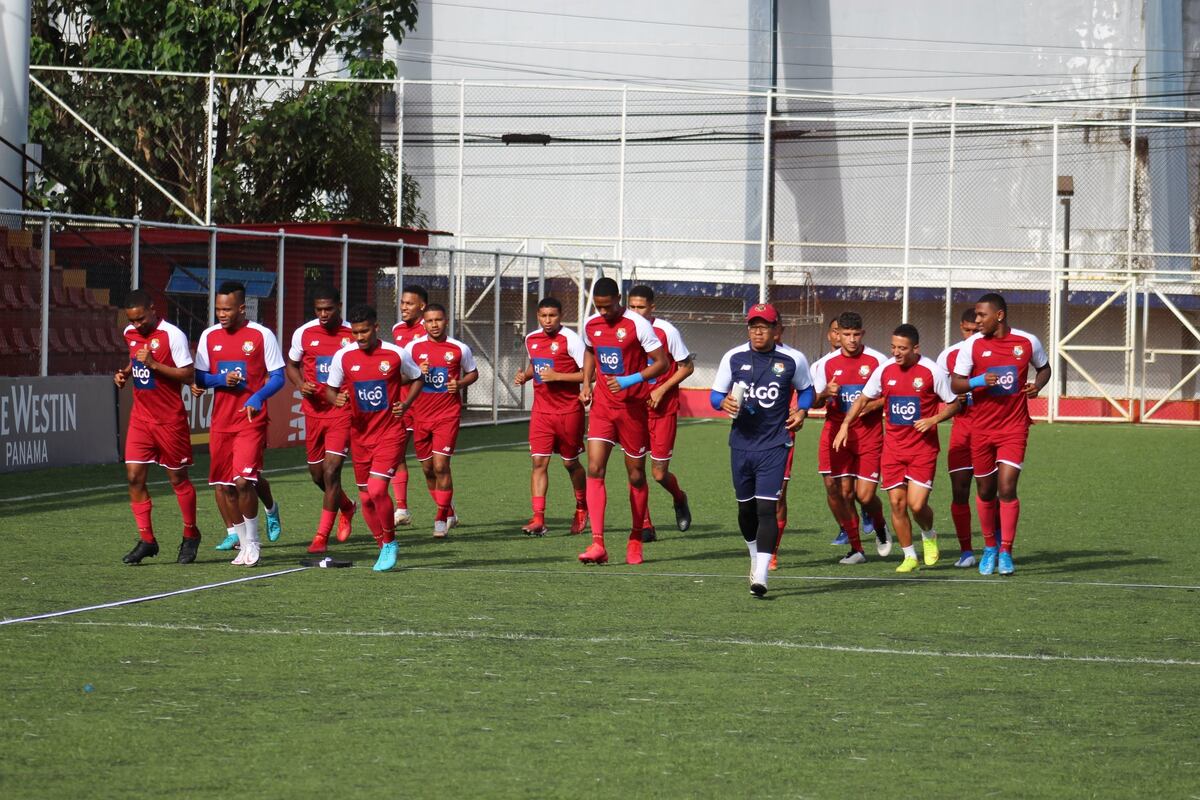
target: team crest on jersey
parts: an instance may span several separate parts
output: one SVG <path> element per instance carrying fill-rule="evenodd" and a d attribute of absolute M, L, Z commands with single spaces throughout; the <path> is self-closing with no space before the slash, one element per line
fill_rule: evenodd
<path fill-rule="evenodd" d="M 157 350 L 160 346 L 160 342 L 156 339 L 152 339 L 149 343 L 150 350 Z"/>
<path fill-rule="evenodd" d="M 868 365 L 865 364 L 859 367 L 859 375 L 863 377 L 869 377 L 871 370 Z"/>
<path fill-rule="evenodd" d="M 1022 357 L 1025 352 L 1023 346 L 1019 345 L 1013 347 L 1013 355 L 1018 358 Z"/>
<path fill-rule="evenodd" d="M 924 382 L 923 378 L 919 377 L 914 377 L 912 381 L 912 387 L 916 390 L 920 390 L 924 386 Z"/>
<path fill-rule="evenodd" d="M 341 340 L 342 345 L 345 346 L 350 345 L 352 341 L 349 337 L 343 337 Z"/>
<path fill-rule="evenodd" d="M 781 362 L 773 362 L 771 367 L 772 371 L 775 376 L 781 376 L 785 369 L 785 365 Z"/>
<path fill-rule="evenodd" d="M 245 354 L 249 354 L 253 353 L 255 348 L 253 342 L 249 341 L 245 341 L 242 345 L 242 350 Z"/>
<path fill-rule="evenodd" d="M 550 346 L 551 353 L 557 353 L 559 349 L 559 344 L 556 342 L 552 342 Z"/>
<path fill-rule="evenodd" d="M 378 368 L 381 373 L 386 374 L 390 371 L 391 366 L 389 360 L 383 360 L 379 362 Z"/>
<path fill-rule="evenodd" d="M 615 332 L 616 337 L 618 341 L 622 341 L 626 336 L 626 331 L 622 328 L 618 328 Z"/>
<path fill-rule="evenodd" d="M 454 355 L 450 352 L 446 352 L 444 355 L 444 360 L 448 363 L 452 363 L 454 360 Z"/>

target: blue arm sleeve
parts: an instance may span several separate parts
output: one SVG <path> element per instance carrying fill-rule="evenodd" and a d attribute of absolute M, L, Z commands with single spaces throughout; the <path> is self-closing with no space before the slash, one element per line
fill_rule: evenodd
<path fill-rule="evenodd" d="M 986 386 L 986 373 L 985 373 L 972 377 L 969 381 L 969 385 L 972 389 L 977 388 L 982 388 Z"/>
<path fill-rule="evenodd" d="M 721 406 L 728 393 L 724 393 L 714 390 L 712 390 L 710 394 L 710 404 L 714 410 L 721 410 Z"/>
<path fill-rule="evenodd" d="M 282 368 L 269 372 L 268 380 L 262 388 L 248 398 L 244 405 L 253 408 L 257 411 L 261 409 L 263 403 L 282 388 L 285 382 L 284 371 Z"/>
<path fill-rule="evenodd" d="M 225 379 L 224 375 L 202 372 L 197 370 L 194 374 L 194 378 L 196 385 L 206 389 L 219 387 L 225 385 Z"/>
<path fill-rule="evenodd" d="M 627 389 L 632 386 L 642 383 L 644 379 L 640 372 L 638 372 L 625 376 L 618 376 L 616 380 L 621 389 Z"/>
<path fill-rule="evenodd" d="M 815 395 L 814 389 L 812 385 L 797 393 L 797 408 L 807 410 L 807 409 L 811 408 Z"/>

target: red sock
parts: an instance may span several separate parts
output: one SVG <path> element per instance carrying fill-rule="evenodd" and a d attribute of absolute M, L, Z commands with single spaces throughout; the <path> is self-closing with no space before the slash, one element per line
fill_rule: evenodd
<path fill-rule="evenodd" d="M 646 508 L 646 512 L 643 518 L 642 529 L 648 529 L 653 527 L 649 511 L 648 497 L 647 499 Z M 631 493 L 631 507 L 633 501 Z"/>
<path fill-rule="evenodd" d="M 996 547 L 997 543 L 996 537 L 997 505 L 997 500 L 986 501 L 976 497 L 976 508 L 985 547 Z"/>
<path fill-rule="evenodd" d="M 860 534 L 858 514 L 851 514 L 848 518 L 840 522 L 841 527 L 846 533 L 852 550 L 861 552 L 862 548 Z"/>
<path fill-rule="evenodd" d="M 660 485 L 670 493 L 673 499 L 676 504 L 681 503 L 686 499 L 686 494 L 682 491 L 674 474 L 668 472 L 664 480 Z"/>
<path fill-rule="evenodd" d="M 437 507 L 435 521 L 445 521 L 452 513 L 451 499 L 452 497 L 452 491 L 448 490 L 433 490 L 432 494 Z"/>
<path fill-rule="evenodd" d="M 629 494 L 631 510 L 631 518 L 633 522 L 633 530 L 639 533 L 640 541 L 640 533 L 648 523 L 649 517 L 648 507 L 649 485 L 644 482 L 639 486 L 629 485 Z"/>
<path fill-rule="evenodd" d="M 381 479 L 372 478 L 369 482 L 368 488 L 375 516 L 380 529 L 380 542 L 384 544 L 394 541 L 395 537 L 394 510 L 391 498 L 388 493 L 388 481 Z"/>
<path fill-rule="evenodd" d="M 376 516 L 375 512 L 374 503 L 364 487 L 359 489 L 359 495 L 360 513 L 372 534 L 378 544 L 382 544 L 382 528 Z"/>
<path fill-rule="evenodd" d="M 1017 526 L 1020 513 L 1020 502 L 1018 498 L 1011 501 L 999 501 L 999 513 L 1001 524 L 1001 551 L 1011 553 L 1016 534 Z"/>
<path fill-rule="evenodd" d="M 604 530 L 605 514 L 607 498 L 605 479 L 588 477 L 586 484 L 586 500 L 592 532 L 593 543 L 604 547 Z"/>
<path fill-rule="evenodd" d="M 407 509 L 408 505 L 407 489 L 408 487 L 408 472 L 406 470 L 396 474 L 392 479 L 391 483 L 395 496 L 396 504 L 401 508 Z"/>
<path fill-rule="evenodd" d="M 956 534 L 961 550 L 966 551 L 972 550 L 971 512 L 969 504 L 952 503 L 950 509 Z"/>
<path fill-rule="evenodd" d="M 185 480 L 172 486 L 180 509 L 184 525 L 184 538 L 197 538 L 199 534 L 196 523 L 196 494 L 194 486 L 189 480 Z"/>
<path fill-rule="evenodd" d="M 532 507 L 534 520 L 544 520 L 546 504 L 546 496 L 534 496 L 532 499 Z"/>
<path fill-rule="evenodd" d="M 586 489 L 579 490 L 578 489 L 574 491 L 577 509 L 585 509 L 587 506 L 587 494 Z"/>
<path fill-rule="evenodd" d="M 145 501 L 135 502 L 131 500 L 130 504 L 138 529 L 139 536 L 143 542 L 152 543 L 156 541 L 152 525 L 152 501 L 148 499 Z"/>
<path fill-rule="evenodd" d="M 779 551 L 785 527 L 785 522 L 777 520 L 778 534 L 776 544 L 772 555 L 776 557 Z"/>
<path fill-rule="evenodd" d="M 343 491 L 339 493 L 337 501 L 338 509 L 344 514 L 350 515 L 354 509 L 354 504 Z"/>
<path fill-rule="evenodd" d="M 337 512 L 322 509 L 319 523 L 317 531 L 317 535 L 328 537 L 333 528 L 335 521 Z"/>

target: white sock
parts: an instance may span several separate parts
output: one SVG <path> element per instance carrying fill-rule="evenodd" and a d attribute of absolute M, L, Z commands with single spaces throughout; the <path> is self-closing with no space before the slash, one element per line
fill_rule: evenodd
<path fill-rule="evenodd" d="M 266 510 L 266 513 L 270 515 L 275 515 L 278 511 L 278 504 L 276 503 Z"/>
<path fill-rule="evenodd" d="M 906 558 L 910 558 L 915 559 L 917 558 L 916 550 L 914 545 L 907 546 L 903 546 L 902 549 L 904 554 Z"/>
<path fill-rule="evenodd" d="M 770 552 L 762 553 L 756 553 L 755 571 L 754 572 L 755 577 L 754 582 L 761 585 L 766 586 L 769 570 L 769 566 L 772 554 Z"/>
<path fill-rule="evenodd" d="M 931 526 L 930 529 L 921 531 L 921 535 L 923 540 L 932 540 L 936 539 L 937 535 Z"/>
<path fill-rule="evenodd" d="M 230 530 L 238 536 L 239 544 L 244 547 L 247 541 L 247 531 L 245 521 L 240 523 L 236 523 Z"/>
<path fill-rule="evenodd" d="M 227 529 L 227 535 L 237 535 L 236 526 L 228 526 Z M 239 540 L 240 542 L 240 535 Z"/>
<path fill-rule="evenodd" d="M 757 554 L 757 543 L 756 539 L 745 542 L 748 548 L 749 554 L 753 562 L 756 558 Z"/>
<path fill-rule="evenodd" d="M 260 543 L 258 532 L 258 517 L 246 517 L 244 521 L 246 539 L 249 543 L 258 544 Z"/>

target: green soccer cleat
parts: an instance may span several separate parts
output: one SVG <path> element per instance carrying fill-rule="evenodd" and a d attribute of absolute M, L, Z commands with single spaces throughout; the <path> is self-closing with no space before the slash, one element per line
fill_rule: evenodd
<path fill-rule="evenodd" d="M 278 503 L 273 512 L 269 510 L 266 512 L 266 516 L 268 540 L 272 542 L 278 541 L 282 534 Z"/>
<path fill-rule="evenodd" d="M 919 563 L 917 559 L 912 557 L 905 557 L 901 564 L 897 567 L 896 572 L 899 573 L 911 573 L 917 571 L 919 567 Z"/>
<path fill-rule="evenodd" d="M 926 566 L 933 566 L 939 561 L 940 553 L 935 535 L 928 538 L 922 538 L 923 550 L 923 561 Z"/>

